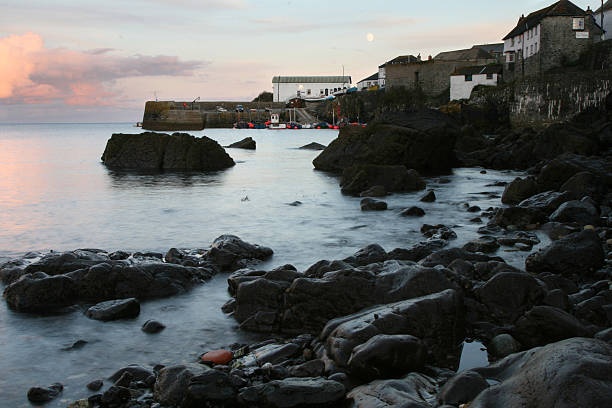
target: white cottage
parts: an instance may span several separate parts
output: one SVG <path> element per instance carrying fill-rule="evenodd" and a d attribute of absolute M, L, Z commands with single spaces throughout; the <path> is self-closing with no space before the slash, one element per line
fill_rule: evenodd
<path fill-rule="evenodd" d="M 603 40 L 612 39 L 612 0 L 609 0 L 604 3 L 602 7 L 595 11 L 594 15 L 595 22 L 602 25 L 602 16 L 603 18 L 603 28 L 605 32 L 603 35 Z"/>
<path fill-rule="evenodd" d="M 492 86 L 497 86 L 502 77 L 503 65 L 495 64 L 497 65 L 476 66 L 460 68 L 450 75 L 450 99 L 454 100 L 469 99 L 473 90 L 477 85 Z"/>
<path fill-rule="evenodd" d="M 357 89 L 361 91 L 362 90 L 367 90 L 367 89 L 375 86 L 379 86 L 379 74 L 378 72 L 374 74 L 364 79 L 363 79 L 357 83 Z"/>
<path fill-rule="evenodd" d="M 331 95 L 335 92 L 345 89 L 350 89 L 352 80 L 350 76 L 275 76 L 272 81 L 274 102 L 284 102 L 297 97 L 311 98 Z"/>

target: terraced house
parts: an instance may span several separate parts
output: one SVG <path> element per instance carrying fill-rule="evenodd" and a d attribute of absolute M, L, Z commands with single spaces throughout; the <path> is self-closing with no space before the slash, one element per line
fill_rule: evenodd
<path fill-rule="evenodd" d="M 505 59 L 504 76 L 506 80 L 518 77 L 536 75 L 557 67 L 568 65 L 577 60 L 581 54 L 589 48 L 593 43 L 601 40 L 603 30 L 595 20 L 592 12 L 584 10 L 567 0 L 561 0 L 545 8 L 520 17 L 516 26 L 504 38 L 504 51 Z"/>

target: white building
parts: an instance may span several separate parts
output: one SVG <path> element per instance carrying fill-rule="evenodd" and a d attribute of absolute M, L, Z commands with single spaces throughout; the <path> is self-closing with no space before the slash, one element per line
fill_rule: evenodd
<path fill-rule="evenodd" d="M 300 97 L 311 97 L 328 96 L 343 89 L 350 89 L 352 80 L 350 76 L 275 76 L 272 81 L 274 102 L 285 102 L 293 98 Z"/>
<path fill-rule="evenodd" d="M 367 89 L 375 86 L 379 86 L 379 74 L 378 72 L 374 74 L 364 79 L 363 79 L 357 83 L 357 88 L 359 91 L 363 90 L 367 90 Z"/>
<path fill-rule="evenodd" d="M 603 38 L 605 40 L 612 39 L 612 0 L 609 0 L 604 3 L 603 7 L 600 7 L 593 15 L 596 23 L 601 25 L 601 19 L 603 13 L 603 28 L 605 31 Z"/>
<path fill-rule="evenodd" d="M 454 100 L 469 99 L 474 88 L 478 85 L 493 86 L 497 86 L 500 80 L 503 69 L 502 65 L 487 65 L 485 66 L 476 66 L 461 68 L 457 69 L 450 77 L 450 100 Z"/>

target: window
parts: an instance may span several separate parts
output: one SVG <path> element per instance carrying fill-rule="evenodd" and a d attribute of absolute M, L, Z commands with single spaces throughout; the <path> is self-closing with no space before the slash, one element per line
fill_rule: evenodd
<path fill-rule="evenodd" d="M 514 62 L 514 53 L 510 53 L 509 52 L 507 61 L 510 62 Z"/>
<path fill-rule="evenodd" d="M 470 74 L 466 74 L 465 77 L 465 81 L 468 82 L 472 81 L 472 75 Z"/>
<path fill-rule="evenodd" d="M 329 94 L 329 90 L 327 87 L 325 90 L 325 95 L 328 96 Z"/>
<path fill-rule="evenodd" d="M 307 95 L 311 95 L 311 89 L 307 89 Z"/>
<path fill-rule="evenodd" d="M 511 38 L 511 47 L 514 47 L 515 43 L 515 39 L 513 38 Z"/>
<path fill-rule="evenodd" d="M 537 41 L 534 45 L 534 52 L 537 53 L 538 51 L 538 45 Z"/>
<path fill-rule="evenodd" d="M 535 34 L 537 37 L 538 33 L 538 26 L 536 26 L 535 29 Z"/>
<path fill-rule="evenodd" d="M 488 80 L 492 80 L 493 78 L 493 74 L 491 73 L 487 73 L 486 75 L 486 79 Z"/>
<path fill-rule="evenodd" d="M 581 18 L 573 18 L 573 30 L 577 31 L 584 30 L 585 26 L 585 21 L 583 17 L 579 17 Z"/>
<path fill-rule="evenodd" d="M 533 53 L 533 43 L 530 47 L 530 55 L 534 54 Z"/>

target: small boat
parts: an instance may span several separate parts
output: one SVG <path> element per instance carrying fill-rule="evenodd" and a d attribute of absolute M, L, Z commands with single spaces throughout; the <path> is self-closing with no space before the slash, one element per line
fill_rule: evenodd
<path fill-rule="evenodd" d="M 280 115 L 277 113 L 272 113 L 268 128 L 272 130 L 276 130 L 287 129 L 287 125 L 284 123 L 280 123 Z"/>

